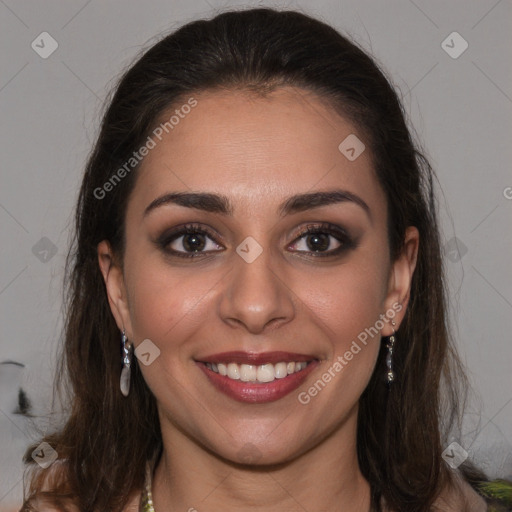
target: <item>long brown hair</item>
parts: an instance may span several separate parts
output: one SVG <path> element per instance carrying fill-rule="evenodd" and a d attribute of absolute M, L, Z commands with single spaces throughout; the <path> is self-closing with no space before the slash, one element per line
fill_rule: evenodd
<path fill-rule="evenodd" d="M 63 507 L 66 501 L 85 511 L 120 511 L 131 493 L 142 487 L 146 460 L 162 447 L 155 400 L 136 365 L 130 395 L 125 399 L 119 391 L 120 367 L 120 334 L 110 310 L 97 259 L 97 244 L 107 239 L 122 261 L 124 246 L 124 222 L 127 199 L 136 181 L 136 168 L 121 179 L 103 199 L 98 191 L 146 140 L 164 112 L 204 90 L 244 88 L 260 95 L 286 84 L 312 91 L 355 124 L 364 133 L 373 156 L 377 176 L 387 198 L 389 247 L 393 259 L 401 252 L 406 227 L 417 226 L 421 241 L 408 309 L 400 330 L 394 354 L 395 382 L 389 391 L 381 379 L 385 372 L 385 349 L 383 343 L 373 377 L 360 399 L 357 442 L 360 469 L 371 485 L 373 508 L 378 511 L 382 498 L 392 510 L 412 512 L 428 511 L 443 488 L 452 483 L 452 477 L 441 456 L 448 431 L 461 416 L 466 380 L 448 333 L 446 311 L 446 297 L 434 192 L 434 173 L 410 136 L 400 101 L 382 71 L 364 51 L 328 25 L 298 12 L 264 9 L 224 12 L 212 19 L 191 22 L 152 46 L 122 77 L 104 115 L 101 130 L 86 167 L 76 209 L 75 237 L 68 258 L 66 288 L 65 344 L 57 383 L 69 386 L 69 417 L 61 430 L 44 438 L 58 453 L 60 462 L 53 463 L 55 481 L 49 482 L 46 471 L 35 466 L 28 450 L 25 459 L 32 467 L 24 510 L 30 510 L 38 494 Z M 470 479 L 470 465 L 460 467 Z"/>

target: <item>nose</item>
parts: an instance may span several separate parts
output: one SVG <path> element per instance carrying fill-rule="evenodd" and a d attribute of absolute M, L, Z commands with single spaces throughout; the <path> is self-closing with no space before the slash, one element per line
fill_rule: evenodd
<path fill-rule="evenodd" d="M 228 273 L 225 279 L 225 285 L 220 306 L 220 314 L 223 321 L 233 327 L 243 327 L 252 334 L 263 333 L 266 329 L 275 328 L 292 320 L 295 314 L 295 306 L 293 300 L 293 292 L 286 283 L 286 277 L 282 268 L 272 264 L 270 250 L 264 249 L 260 256 L 255 260 L 249 263 L 237 254 L 233 255 L 234 261 L 232 271 Z"/>

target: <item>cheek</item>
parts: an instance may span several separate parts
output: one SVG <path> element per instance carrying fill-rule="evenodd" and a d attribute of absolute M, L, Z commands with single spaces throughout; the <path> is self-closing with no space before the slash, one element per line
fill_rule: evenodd
<path fill-rule="evenodd" d="M 159 258 L 146 258 L 142 260 L 134 260 L 132 263 L 128 262 L 125 268 L 130 312 L 133 334 L 136 343 L 146 338 L 150 339 L 160 346 L 174 340 L 178 341 L 184 336 L 179 334 L 183 329 L 185 325 L 189 326 L 197 317 L 195 312 L 203 302 L 208 300 L 208 293 L 214 289 L 219 276 L 213 272 L 199 272 L 193 273 L 189 270 L 171 269 Z"/>
<path fill-rule="evenodd" d="M 190 410 L 193 404 L 200 401 L 198 397 L 189 404 L 193 386 L 190 381 L 191 376 L 195 375 L 190 358 L 190 348 L 194 346 L 193 339 L 201 339 L 201 331 L 207 321 L 205 312 L 213 310 L 208 295 L 214 291 L 219 278 L 212 272 L 193 272 L 173 269 L 156 259 L 147 258 L 142 262 L 136 262 L 126 266 L 127 285 L 132 329 L 136 348 L 144 340 L 149 339 L 158 349 L 156 358 L 151 361 L 149 365 L 138 364 L 148 386 L 166 411 L 172 411 L 173 417 L 180 418 L 180 410 Z M 185 382 L 189 383 L 188 391 L 184 393 L 183 386 Z M 190 419 L 182 418 L 183 422 L 188 423 Z"/>
<path fill-rule="evenodd" d="M 385 312 L 385 300 L 387 292 L 387 262 L 384 254 L 380 259 L 376 252 L 372 257 L 360 255 L 357 259 L 339 267 L 330 276 L 309 278 L 310 291 L 303 294 L 307 302 L 307 310 L 311 312 L 311 319 L 329 340 L 330 348 L 330 356 L 323 366 L 323 377 L 334 384 L 330 393 L 326 393 L 321 400 L 329 402 L 332 407 L 349 406 L 356 401 L 366 386 L 374 369 L 381 345 L 380 332 L 383 326 L 381 317 Z"/>
<path fill-rule="evenodd" d="M 302 297 L 309 309 L 335 338 L 346 341 L 357 336 L 364 329 L 374 325 L 380 314 L 384 313 L 384 305 L 387 289 L 387 277 L 382 266 L 377 262 L 369 260 L 367 264 L 349 264 L 341 266 L 334 272 L 322 276 L 316 275 L 310 278 L 307 283 Z"/>

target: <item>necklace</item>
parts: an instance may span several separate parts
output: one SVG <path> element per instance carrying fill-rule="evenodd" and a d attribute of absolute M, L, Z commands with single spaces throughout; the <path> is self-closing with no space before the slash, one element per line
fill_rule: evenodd
<path fill-rule="evenodd" d="M 139 512 L 156 512 L 153 505 L 152 490 L 151 492 L 152 484 L 152 466 L 149 461 L 147 461 L 145 471 L 145 480 L 140 502 L 139 508 Z"/>

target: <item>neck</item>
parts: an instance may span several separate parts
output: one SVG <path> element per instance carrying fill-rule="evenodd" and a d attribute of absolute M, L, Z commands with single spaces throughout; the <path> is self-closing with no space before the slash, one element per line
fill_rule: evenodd
<path fill-rule="evenodd" d="M 179 431 L 170 429 L 163 434 L 163 452 L 155 471 L 153 483 L 153 499 L 156 512 L 167 511 L 214 511 L 233 512 L 243 509 L 253 512 L 261 512 L 271 510 L 284 510 L 296 512 L 307 510 L 328 510 L 334 512 L 358 510 L 370 511 L 370 486 L 361 473 L 358 465 L 356 447 L 356 414 L 326 439 L 307 452 L 286 463 L 266 466 L 245 466 L 234 464 L 209 452 Z"/>

